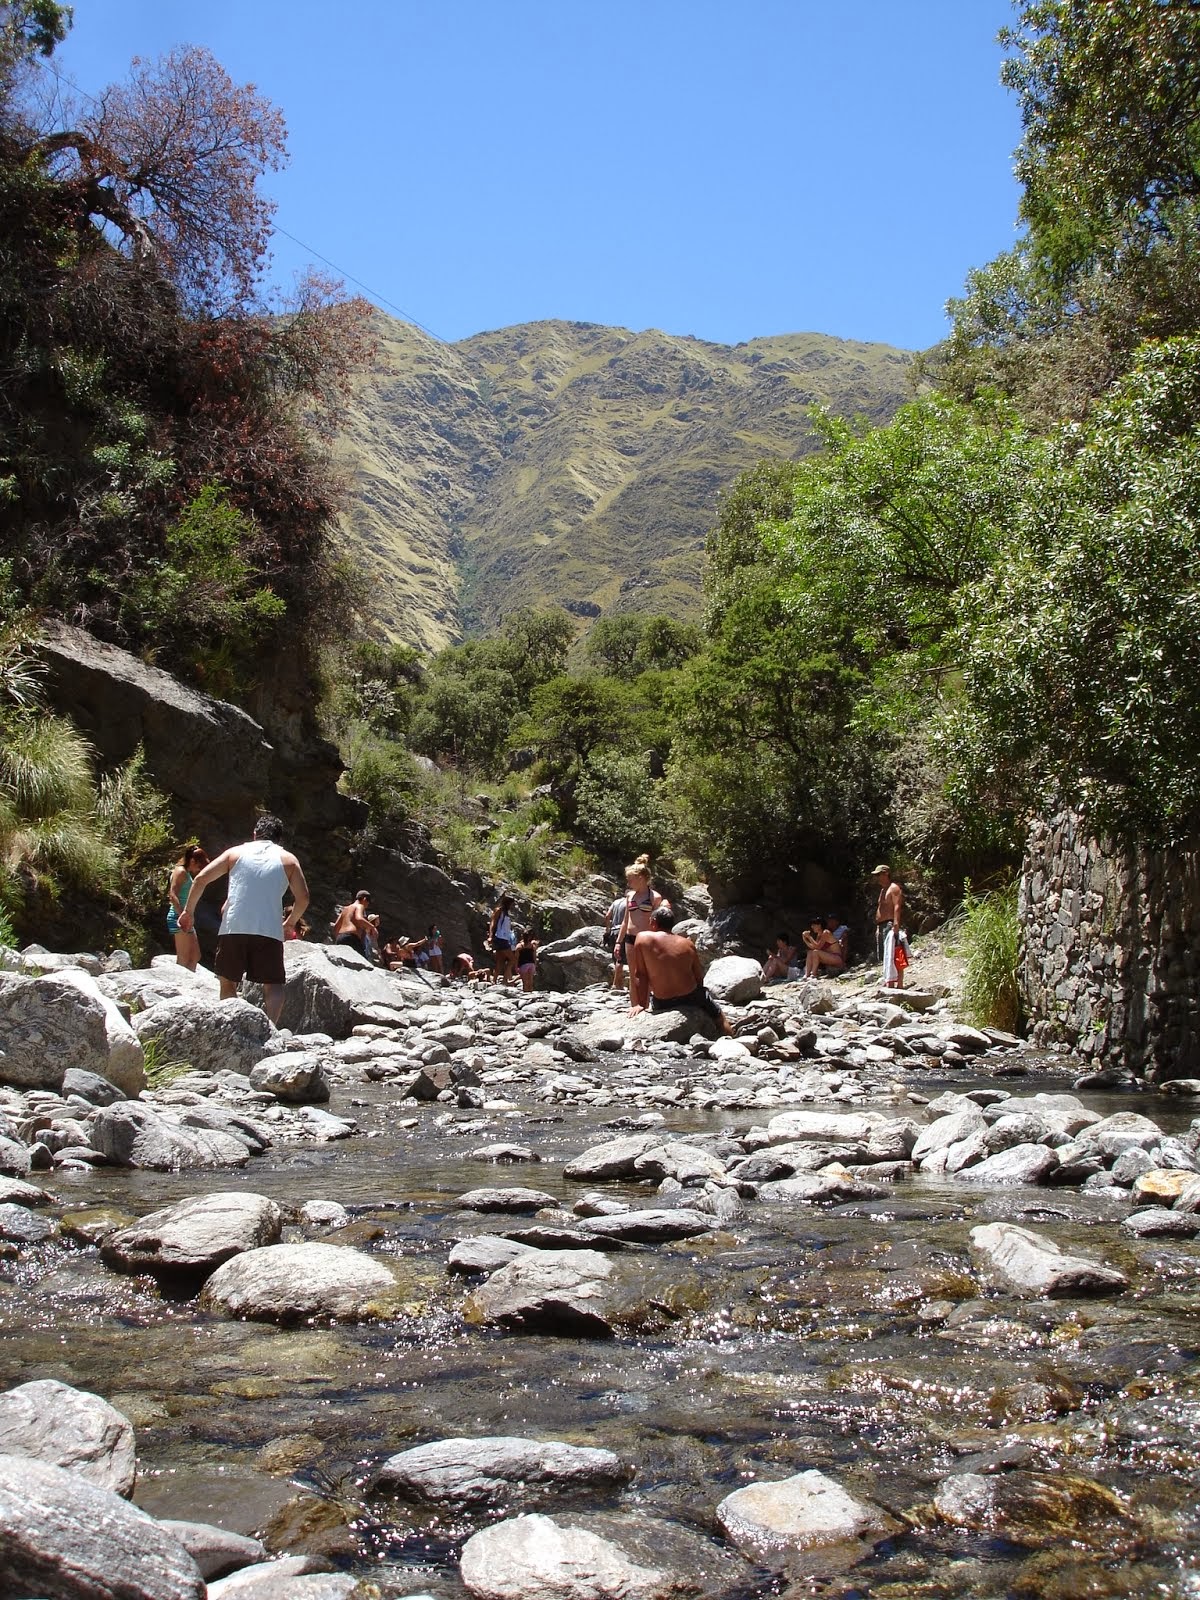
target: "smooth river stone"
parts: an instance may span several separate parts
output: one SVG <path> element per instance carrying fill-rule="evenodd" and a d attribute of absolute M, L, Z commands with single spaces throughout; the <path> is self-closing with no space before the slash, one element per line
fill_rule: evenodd
<path fill-rule="evenodd" d="M 95 1486 L 127 1498 L 132 1493 L 136 1477 L 135 1434 L 129 1421 L 101 1397 L 48 1378 L 22 1384 L 0 1395 L 0 1453 L 14 1457 L 21 1456 L 75 1472 Z"/>
<path fill-rule="evenodd" d="M 532 1250 L 534 1246 L 500 1236 L 483 1235 L 458 1241 L 451 1250 L 447 1262 L 447 1270 L 461 1274 L 492 1273 Z"/>
<path fill-rule="evenodd" d="M 23 1457 L 0 1454 L 0 1595 L 42 1597 L 52 1600 L 205 1600 L 205 1584 L 198 1567 L 183 1545 L 153 1519 L 112 1492 L 89 1483 L 80 1473 Z"/>
<path fill-rule="evenodd" d="M 195 1561 L 206 1581 L 218 1578 L 234 1570 L 267 1560 L 268 1552 L 260 1540 L 205 1523 L 160 1518 L 159 1526 L 178 1539 Z"/>
<path fill-rule="evenodd" d="M 660 1135 L 641 1134 L 624 1136 L 590 1148 L 564 1166 L 564 1176 L 575 1181 L 592 1182 L 634 1177 L 637 1159 L 666 1142 Z"/>
<path fill-rule="evenodd" d="M 1194 1238 L 1200 1231 L 1200 1215 L 1177 1212 L 1155 1204 L 1147 1209 L 1132 1213 L 1121 1222 L 1122 1231 L 1138 1237 L 1171 1237 Z"/>
<path fill-rule="evenodd" d="M 460 1195 L 456 1203 L 459 1208 L 487 1212 L 531 1212 L 547 1206 L 557 1206 L 558 1200 L 547 1192 L 521 1187 L 505 1188 L 483 1188 L 472 1190 Z"/>
<path fill-rule="evenodd" d="M 742 1553 L 766 1565 L 778 1565 L 788 1553 L 866 1538 L 879 1539 L 896 1530 L 898 1525 L 879 1506 L 856 1499 L 832 1479 L 813 1469 L 776 1482 L 756 1482 L 732 1493 L 717 1506 L 717 1516 L 728 1537 Z"/>
<path fill-rule="evenodd" d="M 818 1172 L 761 1184 L 757 1197 L 764 1202 L 808 1205 L 841 1203 L 859 1200 L 872 1200 L 884 1198 L 884 1191 L 876 1185 L 840 1173 Z"/>
<path fill-rule="evenodd" d="M 274 1244 L 282 1234 L 282 1214 L 275 1202 L 263 1195 L 234 1191 L 191 1197 L 145 1216 L 132 1225 L 108 1236 L 100 1250 L 106 1264 L 128 1272 L 209 1272 L 239 1253 Z"/>
<path fill-rule="evenodd" d="M 972 1247 L 984 1257 L 991 1271 L 1001 1285 L 1020 1295 L 1037 1298 L 1122 1293 L 1130 1284 L 1123 1273 L 1089 1259 L 1067 1255 L 1051 1240 L 1013 1224 L 995 1223 L 972 1228 L 970 1239 Z"/>
<path fill-rule="evenodd" d="M 311 1317 L 353 1321 L 369 1319 L 386 1314 L 389 1304 L 398 1298 L 400 1281 L 390 1264 L 347 1247 L 318 1243 L 271 1245 L 236 1255 L 219 1267 L 206 1284 L 200 1300 L 202 1309 L 222 1311 L 232 1316 L 291 1324 Z"/>
<path fill-rule="evenodd" d="M 510 1505 L 546 1488 L 569 1492 L 582 1489 L 607 1488 L 625 1482 L 630 1475 L 614 1452 L 553 1441 L 542 1441 L 520 1437 L 498 1436 L 494 1437 L 447 1439 L 401 1451 L 385 1461 L 379 1472 L 377 1483 L 413 1499 L 459 1505 Z"/>
<path fill-rule="evenodd" d="M 610 1337 L 615 1329 L 606 1314 L 606 1298 L 614 1268 L 610 1260 L 596 1250 L 583 1249 L 566 1251 L 532 1250 L 496 1272 L 468 1298 L 466 1314 L 469 1321 L 496 1323 L 520 1331 L 596 1337 Z"/>
<path fill-rule="evenodd" d="M 691 1209 L 651 1209 L 578 1219 L 578 1231 L 593 1238 L 614 1239 L 628 1242 L 653 1243 L 689 1238 L 713 1230 L 716 1219 Z"/>
<path fill-rule="evenodd" d="M 955 1175 L 958 1182 L 1011 1186 L 1045 1183 L 1060 1165 L 1057 1152 L 1042 1145 L 1025 1143 L 1016 1145 L 991 1156 L 975 1165 L 962 1169 Z"/>
<path fill-rule="evenodd" d="M 56 1232 L 56 1224 L 50 1218 L 35 1211 L 23 1204 L 0 1203 L 0 1239 L 22 1244 L 35 1244 L 44 1242 Z"/>
<path fill-rule="evenodd" d="M 463 1583 L 475 1600 L 661 1600 L 678 1589 L 670 1573 L 637 1565 L 617 1544 L 589 1531 L 560 1524 L 548 1516 L 533 1514 L 502 1521 L 473 1535 L 464 1545 L 459 1565 Z"/>

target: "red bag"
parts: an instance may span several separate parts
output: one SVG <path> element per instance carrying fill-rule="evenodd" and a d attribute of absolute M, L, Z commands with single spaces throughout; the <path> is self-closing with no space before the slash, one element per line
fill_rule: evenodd
<path fill-rule="evenodd" d="M 901 972 L 907 969 L 909 965 L 909 961 L 904 947 L 900 940 L 897 938 L 893 955 L 893 961 L 897 971 Z"/>

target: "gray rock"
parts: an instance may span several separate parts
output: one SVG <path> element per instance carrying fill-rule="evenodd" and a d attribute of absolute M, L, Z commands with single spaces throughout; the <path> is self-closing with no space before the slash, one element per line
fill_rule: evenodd
<path fill-rule="evenodd" d="M 170 1121 L 142 1103 L 120 1102 L 97 1113 L 92 1132 L 93 1147 L 113 1165 L 156 1170 L 170 1170 L 245 1165 L 249 1158 L 246 1143 L 232 1135 L 205 1128 L 187 1128 Z"/>
<path fill-rule="evenodd" d="M 460 1208 L 485 1212 L 532 1212 L 544 1207 L 558 1205 L 556 1198 L 546 1192 L 520 1187 L 506 1188 L 483 1188 L 469 1191 L 459 1196 L 457 1204 Z"/>
<path fill-rule="evenodd" d="M 52 1237 L 56 1231 L 56 1224 L 48 1217 L 34 1211 L 22 1204 L 0 1203 L 0 1239 L 20 1244 L 39 1244 Z"/>
<path fill-rule="evenodd" d="M 859 1113 L 820 1111 L 788 1111 L 773 1116 L 767 1126 L 767 1142 L 772 1145 L 796 1143 L 867 1145 L 873 1138 L 881 1136 L 892 1120 L 876 1112 Z M 904 1128 L 912 1125 L 905 1121 Z"/>
<path fill-rule="evenodd" d="M 374 1021 L 377 1015 L 389 1015 L 395 1021 L 408 1011 L 410 988 L 397 976 L 375 967 L 350 947 L 318 944 L 300 940 L 285 943 L 285 989 L 280 1025 L 298 1035 L 322 1032 L 337 1040 L 348 1037 L 356 1025 Z M 257 1000 L 257 991 L 252 988 L 246 991 Z"/>
<path fill-rule="evenodd" d="M 813 1469 L 776 1482 L 756 1482 L 733 1492 L 717 1505 L 717 1517 L 730 1540 L 747 1556 L 765 1565 L 780 1566 L 791 1552 L 867 1539 L 878 1540 L 898 1530 L 898 1524 L 877 1505 L 856 1499 L 831 1478 Z"/>
<path fill-rule="evenodd" d="M 168 999 L 135 1017 L 134 1026 L 141 1041 L 155 1041 L 161 1061 L 187 1062 L 193 1070 L 209 1073 L 230 1072 L 246 1075 L 262 1057 L 275 1032 L 264 1012 L 239 998 L 224 1001 L 203 999 L 195 995 Z"/>
<path fill-rule="evenodd" d="M 387 1459 L 378 1473 L 378 1484 L 415 1500 L 464 1506 L 512 1506 L 525 1503 L 539 1491 L 567 1492 L 608 1488 L 627 1481 L 630 1475 L 613 1451 L 519 1437 L 452 1438 L 406 1450 Z"/>
<path fill-rule="evenodd" d="M 65 1098 L 74 1095 L 94 1106 L 106 1106 L 125 1097 L 123 1091 L 107 1079 L 95 1072 L 69 1067 L 63 1075 L 60 1092 Z"/>
<path fill-rule="evenodd" d="M 31 1158 L 29 1148 L 12 1138 L 0 1136 L 0 1173 L 15 1175 L 27 1173 L 31 1170 Z"/>
<path fill-rule="evenodd" d="M 1022 1296 L 1040 1298 L 1122 1293 L 1130 1284 L 1124 1273 L 1086 1258 L 1067 1255 L 1050 1239 L 1010 1223 L 994 1223 L 973 1228 L 970 1237 L 972 1248 L 983 1257 L 991 1274 L 1000 1285 Z"/>
<path fill-rule="evenodd" d="M 101 1249 L 106 1264 L 127 1272 L 174 1273 L 209 1273 L 235 1255 L 275 1243 L 282 1235 L 282 1214 L 275 1202 L 262 1195 L 238 1191 L 190 1197 L 142 1218 L 138 1223 L 109 1235 Z"/>
<path fill-rule="evenodd" d="M 81 1474 L 23 1456 L 0 1455 L 0 1593 L 11 1596 L 42 1596 L 49 1600 L 205 1600 L 205 1583 L 194 1561 L 181 1544 L 150 1517 L 110 1491 L 89 1483 Z"/>
<path fill-rule="evenodd" d="M 1156 1147 L 1163 1136 L 1160 1128 L 1149 1119 L 1137 1113 L 1122 1112 L 1095 1122 L 1080 1129 L 1074 1136 L 1081 1145 L 1095 1149 L 1114 1160 L 1127 1149 L 1136 1148 L 1147 1150 Z"/>
<path fill-rule="evenodd" d="M 247 1251 L 224 1262 L 208 1280 L 201 1296 L 201 1308 L 253 1320 L 292 1323 L 312 1318 L 353 1321 L 366 1320 L 382 1315 L 398 1297 L 399 1277 L 388 1262 L 344 1247 L 320 1243 L 280 1244 Z"/>
<path fill-rule="evenodd" d="M 584 1529 L 564 1525 L 547 1516 L 532 1514 L 502 1521 L 471 1536 L 463 1547 L 459 1568 L 463 1582 L 475 1600 L 664 1600 L 677 1586 L 669 1573 L 637 1564 L 616 1543 Z"/>
<path fill-rule="evenodd" d="M 768 1203 L 816 1205 L 880 1199 L 886 1192 L 877 1185 L 843 1174 L 824 1172 L 817 1172 L 762 1184 L 758 1191 L 758 1199 Z"/>
<path fill-rule="evenodd" d="M 46 1191 L 33 1184 L 14 1178 L 0 1178 L 0 1204 L 39 1207 L 49 1203 L 50 1197 Z"/>
<path fill-rule="evenodd" d="M 267 1561 L 267 1551 L 261 1541 L 206 1523 L 160 1518 L 159 1526 L 176 1538 L 193 1558 L 206 1581 L 221 1577 L 235 1569 Z"/>
<path fill-rule="evenodd" d="M 565 1178 L 580 1182 L 593 1182 L 634 1176 L 638 1158 L 665 1143 L 661 1135 L 638 1134 L 621 1137 L 590 1148 L 566 1164 L 563 1170 Z"/>
<path fill-rule="evenodd" d="M 314 1199 L 304 1202 L 300 1209 L 302 1220 L 310 1225 L 332 1229 L 340 1229 L 350 1222 L 350 1213 L 338 1202 Z"/>
<path fill-rule="evenodd" d="M 331 1088 L 325 1075 L 325 1058 L 322 1051 L 285 1051 L 270 1056 L 249 1069 L 251 1087 L 261 1092 L 271 1093 L 281 1102 L 292 1104 L 328 1102 Z"/>
<path fill-rule="evenodd" d="M 500 1236 L 483 1235 L 459 1241 L 452 1249 L 447 1260 L 447 1270 L 463 1274 L 491 1273 L 533 1250 L 534 1246 Z"/>
<path fill-rule="evenodd" d="M 1144 1174 L 1158 1169 L 1161 1165 L 1156 1148 L 1153 1154 L 1141 1147 L 1133 1146 L 1122 1151 L 1113 1162 L 1111 1170 L 1114 1183 L 1129 1188 Z"/>
<path fill-rule="evenodd" d="M 1059 1159 L 1055 1151 L 1039 1144 L 1018 1144 L 957 1173 L 957 1181 L 984 1184 L 1002 1185 L 1039 1184 L 1047 1181 L 1059 1166 Z"/>
<path fill-rule="evenodd" d="M 1179 1193 L 1174 1203 L 1173 1209 L 1178 1212 L 1186 1214 L 1193 1214 L 1200 1213 L 1200 1176 L 1189 1182 Z"/>
<path fill-rule="evenodd" d="M 673 1210 L 637 1210 L 614 1215 L 580 1218 L 577 1226 L 580 1232 L 593 1238 L 614 1239 L 630 1242 L 657 1243 L 692 1237 L 714 1229 L 714 1219 L 697 1211 L 682 1208 Z"/>
<path fill-rule="evenodd" d="M 363 1600 L 376 1600 L 378 1590 L 349 1574 L 330 1572 L 327 1559 L 317 1553 L 278 1558 L 242 1568 L 208 1586 L 207 1600 L 229 1600 L 230 1596 L 242 1600 L 348 1600 L 361 1595 Z"/>
<path fill-rule="evenodd" d="M 557 992 L 578 992 L 594 984 L 608 982 L 612 972 L 612 957 L 595 935 L 602 935 L 602 929 L 581 928 L 565 939 L 551 941 L 541 946 L 538 953 L 538 982 L 546 989 Z"/>
<path fill-rule="evenodd" d="M 1131 1213 L 1121 1223 L 1122 1230 L 1137 1237 L 1172 1237 L 1193 1238 L 1200 1234 L 1200 1215 L 1185 1213 L 1159 1206 Z"/>
<path fill-rule="evenodd" d="M 763 981 L 762 966 L 755 960 L 737 956 L 723 956 L 711 962 L 705 973 L 705 987 L 720 1005 L 742 1005 L 761 996 Z"/>
<path fill-rule="evenodd" d="M 136 1095 L 145 1085 L 143 1052 L 137 1037 L 114 1003 L 101 992 L 93 978 L 80 970 L 71 970 L 38 979 L 0 972 L 0 1081 L 23 1088 L 60 1089 L 67 1069 L 77 1068 L 100 1076 L 128 1095 Z"/>
<path fill-rule="evenodd" d="M 76 1473 L 97 1487 L 127 1498 L 132 1492 L 136 1477 L 134 1430 L 126 1418 L 99 1396 L 49 1379 L 22 1384 L 0 1395 L 0 1454 L 12 1457 L 26 1457 Z"/>
<path fill-rule="evenodd" d="M 709 1152 L 694 1145 L 674 1141 L 659 1145 L 634 1160 L 634 1172 L 637 1177 L 657 1179 L 670 1178 L 685 1186 L 697 1186 L 713 1179 L 724 1178 L 725 1164 Z"/>
<path fill-rule="evenodd" d="M 979 1107 L 972 1106 L 968 1109 L 939 1117 L 921 1132 L 911 1151 L 912 1159 L 920 1165 L 930 1156 L 964 1140 L 987 1134 L 987 1124 Z"/>
<path fill-rule="evenodd" d="M 526 1253 L 503 1267 L 472 1293 L 467 1306 L 468 1320 L 498 1324 L 518 1331 L 601 1337 L 610 1336 L 615 1330 L 607 1312 L 608 1289 L 614 1270 L 611 1260 L 596 1250 L 583 1249 L 564 1251 L 537 1250 Z"/>

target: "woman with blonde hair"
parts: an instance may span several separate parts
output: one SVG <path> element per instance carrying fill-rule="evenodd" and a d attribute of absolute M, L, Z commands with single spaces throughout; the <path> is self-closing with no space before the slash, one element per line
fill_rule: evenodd
<path fill-rule="evenodd" d="M 209 863 L 209 856 L 199 845 L 193 844 L 184 848 L 183 853 L 171 869 L 168 892 L 167 930 L 174 938 L 177 964 L 195 972 L 199 963 L 201 951 L 198 936 L 193 928 L 185 932 L 180 929 L 178 919 L 185 906 L 193 880 Z"/>
<path fill-rule="evenodd" d="M 644 853 L 625 869 L 627 888 L 624 912 L 614 953 L 615 968 L 618 972 L 628 961 L 627 946 L 632 946 L 637 933 L 652 931 L 654 927 L 654 913 L 659 907 L 668 903 L 651 885 L 650 856 Z"/>

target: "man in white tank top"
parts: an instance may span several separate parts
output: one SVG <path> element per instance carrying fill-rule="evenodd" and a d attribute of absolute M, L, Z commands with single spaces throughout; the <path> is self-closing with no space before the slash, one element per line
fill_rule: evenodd
<path fill-rule="evenodd" d="M 219 979 L 221 1000 L 236 996 L 243 977 L 263 986 L 263 1008 L 273 1023 L 278 1024 L 283 1004 L 285 975 L 283 945 L 285 935 L 298 923 L 309 903 L 309 890 L 297 857 L 280 847 L 283 825 L 274 815 L 259 816 L 252 841 L 227 849 L 194 878 L 178 922 L 182 931 L 191 929 L 193 909 L 209 883 L 228 872 L 229 888 L 220 930 L 214 966 Z M 285 917 L 283 910 L 283 897 L 289 888 L 295 898 Z"/>

